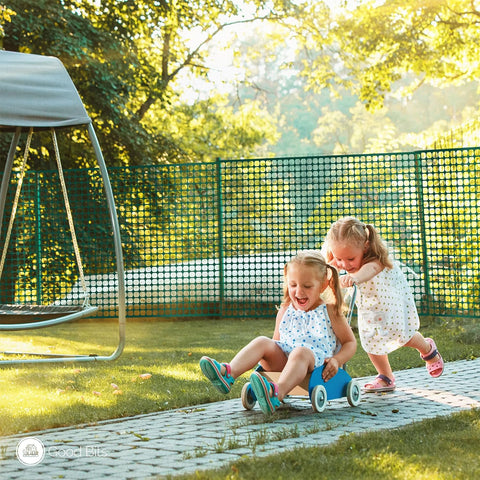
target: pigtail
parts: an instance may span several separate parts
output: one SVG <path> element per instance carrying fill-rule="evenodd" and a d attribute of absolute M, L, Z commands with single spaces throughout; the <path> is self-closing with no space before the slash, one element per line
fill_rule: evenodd
<path fill-rule="evenodd" d="M 363 263 L 367 263 L 373 260 L 377 260 L 385 267 L 390 269 L 393 268 L 393 264 L 390 258 L 388 248 L 374 226 L 370 224 L 366 224 L 365 229 L 367 237 L 368 247 L 364 258 Z"/>
<path fill-rule="evenodd" d="M 287 279 L 287 275 L 288 267 L 292 260 L 291 260 L 286 264 L 285 265 L 283 271 L 283 298 L 281 303 L 280 308 L 283 307 L 290 305 L 291 301 L 288 290 Z"/>
<path fill-rule="evenodd" d="M 338 272 L 336 268 L 328 264 L 326 264 L 327 270 L 329 277 L 329 286 L 332 291 L 335 298 L 334 310 L 337 316 L 341 316 L 343 312 L 342 311 L 344 301 L 343 298 L 343 292 L 341 288 L 340 283 Z"/>

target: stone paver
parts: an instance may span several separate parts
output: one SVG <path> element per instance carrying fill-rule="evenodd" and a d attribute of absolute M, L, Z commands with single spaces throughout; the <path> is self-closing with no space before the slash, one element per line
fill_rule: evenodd
<path fill-rule="evenodd" d="M 438 379 L 430 379 L 424 367 L 396 372 L 397 391 L 387 394 L 363 394 L 359 407 L 350 407 L 345 398 L 330 401 L 322 414 L 314 414 L 308 399 L 291 398 L 274 421 L 266 419 L 257 406 L 253 411 L 244 411 L 239 398 L 214 403 L 103 422 L 90 426 L 62 428 L 0 438 L 0 480 L 22 478 L 79 480 L 84 479 L 113 478 L 117 480 L 142 479 L 183 473 L 215 467 L 246 456 L 263 456 L 302 446 L 328 445 L 345 434 L 400 427 L 423 419 L 446 415 L 462 410 L 480 407 L 480 359 L 447 363 L 444 374 Z M 25 465 L 18 459 L 16 451 L 20 441 L 33 437 L 43 443 L 45 454 L 43 460 L 34 465 Z M 34 453 L 26 460 L 35 462 L 41 458 Z M 367 378 L 357 379 L 362 386 Z M 28 445 L 30 441 L 24 441 L 21 446 Z"/>

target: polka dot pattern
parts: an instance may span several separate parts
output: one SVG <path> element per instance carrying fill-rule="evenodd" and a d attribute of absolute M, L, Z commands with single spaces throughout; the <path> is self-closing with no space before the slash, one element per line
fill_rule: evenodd
<path fill-rule="evenodd" d="M 295 309 L 291 304 L 287 309 L 279 325 L 280 340 L 277 343 L 287 356 L 297 347 L 305 347 L 309 348 L 313 351 L 315 358 L 315 367 L 323 365 L 325 358 L 331 357 L 337 352 L 337 340 L 331 324 L 326 305 L 324 303 L 315 309 L 307 312 Z"/>
<path fill-rule="evenodd" d="M 419 328 L 419 319 L 413 296 L 405 276 L 396 262 L 391 270 L 386 268 L 371 280 L 358 285 L 356 303 L 358 315 L 358 325 L 360 338 L 363 349 L 368 353 L 378 355 L 385 355 L 406 344 Z"/>

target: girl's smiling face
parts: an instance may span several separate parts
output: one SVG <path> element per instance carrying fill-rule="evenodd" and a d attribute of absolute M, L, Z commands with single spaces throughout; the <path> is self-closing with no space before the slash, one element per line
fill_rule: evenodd
<path fill-rule="evenodd" d="M 328 278 L 319 278 L 319 272 L 315 267 L 293 263 L 288 266 L 286 278 L 289 296 L 295 309 L 305 311 L 309 311 L 319 306 L 322 302 L 320 295 L 328 286 Z"/>
<path fill-rule="evenodd" d="M 335 263 L 338 269 L 347 271 L 347 273 L 351 274 L 357 272 L 362 265 L 365 249 L 360 246 L 356 245 L 346 244 L 336 244 L 331 246 L 331 250 Z"/>

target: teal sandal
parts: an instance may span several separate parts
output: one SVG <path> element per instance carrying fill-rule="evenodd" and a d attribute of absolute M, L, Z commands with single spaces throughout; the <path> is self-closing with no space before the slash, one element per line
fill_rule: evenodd
<path fill-rule="evenodd" d="M 222 393 L 225 394 L 229 393 L 233 384 L 235 380 L 231 375 L 230 365 L 225 363 L 221 364 L 215 360 L 205 356 L 200 359 L 200 367 L 202 371 L 205 376 L 213 385 L 218 390 Z M 222 375 L 221 370 L 222 365 L 225 366 L 225 373 Z"/>
<path fill-rule="evenodd" d="M 260 373 L 255 371 L 250 377 L 250 385 L 256 397 L 260 407 L 264 414 L 271 414 L 282 404 L 278 399 L 278 388 L 276 384 L 268 382 Z M 269 393 L 273 390 L 273 394 Z"/>

